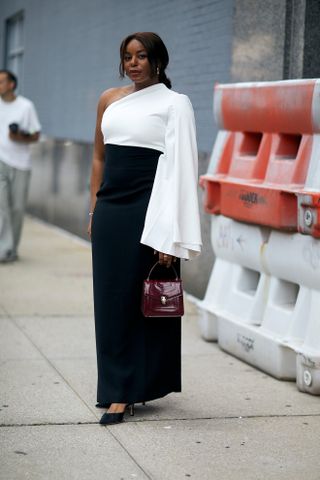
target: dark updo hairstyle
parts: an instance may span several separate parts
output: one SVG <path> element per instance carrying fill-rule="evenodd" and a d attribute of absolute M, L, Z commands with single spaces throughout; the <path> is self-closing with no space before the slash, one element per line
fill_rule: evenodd
<path fill-rule="evenodd" d="M 122 42 L 120 48 L 120 63 L 119 67 L 120 77 L 124 78 L 125 74 L 124 65 L 124 59 L 127 46 L 131 40 L 135 40 L 139 41 L 143 45 L 146 50 L 151 68 L 151 75 L 153 76 L 157 75 L 157 69 L 159 66 L 159 82 L 165 84 L 170 90 L 172 85 L 170 79 L 165 75 L 165 70 L 169 62 L 169 57 L 167 49 L 161 38 L 156 33 L 150 32 L 136 32 L 126 37 Z"/>

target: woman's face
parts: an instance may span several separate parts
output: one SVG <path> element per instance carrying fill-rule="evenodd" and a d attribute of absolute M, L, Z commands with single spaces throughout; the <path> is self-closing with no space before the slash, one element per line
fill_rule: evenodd
<path fill-rule="evenodd" d="M 144 87 L 152 84 L 158 81 L 157 77 L 152 77 L 152 73 L 150 64 L 148 58 L 147 52 L 145 48 L 142 43 L 135 39 L 132 39 L 128 44 L 125 51 L 124 58 L 124 69 L 126 74 L 137 86 Z"/>

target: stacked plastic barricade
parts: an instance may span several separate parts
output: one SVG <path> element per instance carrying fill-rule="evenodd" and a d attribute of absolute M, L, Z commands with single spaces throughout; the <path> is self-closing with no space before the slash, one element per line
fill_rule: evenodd
<path fill-rule="evenodd" d="M 216 258 L 204 299 L 199 303 L 201 334 L 207 340 L 217 340 L 222 348 L 249 363 L 280 379 L 296 379 L 300 391 L 320 395 L 320 116 L 320 80 L 295 80 L 287 81 L 216 85 L 214 99 L 214 114 L 219 128 L 207 174 L 199 178 L 204 191 L 204 208 L 212 216 L 211 239 Z"/>

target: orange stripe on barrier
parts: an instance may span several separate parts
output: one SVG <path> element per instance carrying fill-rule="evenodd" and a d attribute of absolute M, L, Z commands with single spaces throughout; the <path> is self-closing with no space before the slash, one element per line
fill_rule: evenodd
<path fill-rule="evenodd" d="M 219 98 L 221 113 L 222 123 L 221 127 L 227 130 L 236 131 L 269 132 L 296 133 L 312 133 L 314 128 L 312 116 L 312 105 L 315 80 L 302 80 L 300 81 L 266 82 L 247 84 L 216 85 L 215 89 L 215 93 Z"/>

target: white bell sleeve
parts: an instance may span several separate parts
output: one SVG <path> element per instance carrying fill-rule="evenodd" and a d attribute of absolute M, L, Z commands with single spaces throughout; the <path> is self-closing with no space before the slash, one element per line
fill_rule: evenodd
<path fill-rule="evenodd" d="M 140 242 L 161 252 L 185 259 L 191 259 L 199 255 L 201 251 L 201 235 L 197 189 L 198 179 L 198 156 L 196 138 L 195 120 L 192 106 L 188 97 L 181 94 L 176 94 L 169 108 L 168 120 L 165 138 L 165 152 L 160 155 L 152 191 L 146 215 L 144 228 Z"/>

